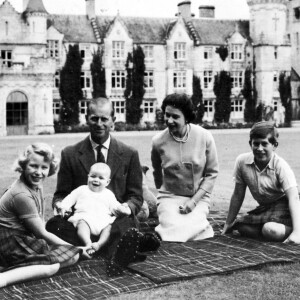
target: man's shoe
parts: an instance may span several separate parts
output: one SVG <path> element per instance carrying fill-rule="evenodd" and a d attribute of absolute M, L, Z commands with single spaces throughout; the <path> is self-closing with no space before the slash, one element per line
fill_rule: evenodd
<path fill-rule="evenodd" d="M 156 233 L 145 233 L 140 237 L 140 241 L 139 252 L 157 251 L 160 246 L 161 242 L 161 240 L 160 236 Z"/>

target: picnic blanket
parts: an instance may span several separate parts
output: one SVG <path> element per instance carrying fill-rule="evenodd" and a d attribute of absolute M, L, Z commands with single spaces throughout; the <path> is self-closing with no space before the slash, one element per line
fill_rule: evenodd
<path fill-rule="evenodd" d="M 0 299 L 19 300 L 34 300 L 38 299 L 49 300 L 63 300 L 67 299 L 78 300 L 84 300 L 105 299 L 117 294 L 128 293 L 163 286 L 177 281 L 215 274 L 230 272 L 237 270 L 271 263 L 286 262 L 300 262 L 300 246 L 266 242 L 243 238 L 237 235 L 220 236 L 226 214 L 218 212 L 211 212 L 210 219 L 216 234 L 214 238 L 196 242 L 178 243 L 171 243 L 163 242 L 159 250 L 155 253 L 150 253 L 146 261 L 132 264 L 128 268 L 121 277 L 110 278 L 105 275 L 105 262 L 100 257 L 87 261 L 82 261 L 77 265 L 62 270 L 56 275 L 50 278 L 15 285 L 0 290 Z M 143 231 L 151 231 L 157 223 L 155 219 L 141 225 Z"/>

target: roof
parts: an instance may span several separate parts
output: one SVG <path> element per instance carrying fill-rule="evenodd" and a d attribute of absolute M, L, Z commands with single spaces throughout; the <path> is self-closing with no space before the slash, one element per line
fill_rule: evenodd
<path fill-rule="evenodd" d="M 238 30 L 242 36 L 246 38 L 246 39 L 250 39 L 249 32 L 249 21 L 245 20 L 229 20 L 207 19 L 192 19 L 191 22 L 192 22 L 197 33 L 200 39 L 200 44 L 215 45 L 221 45 L 225 43 L 227 38 L 233 34 L 236 30 L 236 24 L 238 24 Z"/>
<path fill-rule="evenodd" d="M 27 7 L 25 11 L 27 13 L 34 13 L 38 12 L 39 13 L 43 13 L 48 14 L 48 13 L 45 8 L 43 2 L 43 0 L 29 0 Z"/>
<path fill-rule="evenodd" d="M 188 32 L 193 37 L 196 44 L 221 45 L 226 43 L 226 39 L 234 33 L 238 23 L 238 30 L 244 38 L 249 39 L 249 21 L 243 20 L 229 20 L 207 19 L 198 19 L 194 18 L 190 21 L 193 26 L 186 26 Z M 134 43 L 141 44 L 165 44 L 168 38 L 170 33 L 178 20 L 178 18 L 158 18 L 136 17 L 127 17 L 119 16 L 118 18 L 126 28 L 129 35 L 133 40 Z M 65 35 L 65 40 L 70 42 L 85 43 L 97 43 L 91 24 L 86 15 L 50 15 L 48 22 L 48 28 L 51 24 L 60 32 Z M 113 24 L 116 17 L 108 16 L 96 16 L 96 22 L 98 26 L 101 39 L 105 38 L 107 33 Z"/>
<path fill-rule="evenodd" d="M 91 24 L 86 15 L 51 15 L 48 20 L 48 28 L 53 25 L 60 33 L 64 34 L 64 41 L 72 43 L 97 43 Z"/>

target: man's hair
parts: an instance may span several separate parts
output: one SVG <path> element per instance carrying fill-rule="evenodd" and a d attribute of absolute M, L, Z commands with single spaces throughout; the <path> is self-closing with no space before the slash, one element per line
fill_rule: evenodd
<path fill-rule="evenodd" d="M 173 94 L 167 95 L 165 99 L 163 101 L 161 108 L 164 114 L 165 114 L 165 110 L 167 106 L 172 106 L 175 108 L 180 110 L 183 114 L 187 123 L 188 123 L 192 122 L 195 118 L 194 106 L 189 96 L 184 93 L 180 93 L 180 94 L 175 93 Z"/>
<path fill-rule="evenodd" d="M 96 106 L 100 103 L 102 105 L 108 104 L 107 103 L 111 105 L 111 117 L 114 118 L 114 107 L 113 102 L 112 102 L 108 99 L 103 97 L 99 97 L 97 98 L 91 99 L 88 104 L 87 113 L 87 115 L 90 115 L 91 113 L 91 108 L 92 106 Z"/>
<path fill-rule="evenodd" d="M 277 147 L 278 146 L 278 142 L 277 140 L 279 136 L 279 134 L 274 122 L 267 121 L 263 121 L 261 122 L 255 123 L 251 129 L 250 134 L 250 140 L 249 142 L 251 143 L 253 139 L 258 138 L 264 139 L 268 137 L 269 135 L 269 142 Z"/>

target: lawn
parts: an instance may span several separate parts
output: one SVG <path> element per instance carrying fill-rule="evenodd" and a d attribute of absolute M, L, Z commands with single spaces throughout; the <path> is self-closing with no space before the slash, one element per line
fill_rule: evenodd
<path fill-rule="evenodd" d="M 133 294 L 120 296 L 113 299 L 116 299 L 219 299 L 300 299 L 300 281 L 299 277 L 300 269 L 300 263 L 292 265 L 283 265 L 269 266 L 256 270 L 239 271 L 229 275 L 213 276 L 182 282 L 169 286 Z M 216 142 L 219 157 L 220 171 L 212 196 L 212 210 L 227 210 L 233 186 L 232 172 L 236 156 L 243 152 L 249 151 L 248 138 L 249 130 L 211 130 Z M 0 166 L 1 170 L 0 177 L 0 190 L 4 189 L 18 176 L 12 169 L 12 165 L 19 152 L 32 142 L 39 141 L 47 142 L 54 147 L 55 153 L 59 156 L 62 148 L 81 140 L 86 134 L 77 134 L 45 136 L 20 136 L 0 138 Z M 277 153 L 286 159 L 293 169 L 298 182 L 300 182 L 300 157 L 299 153 L 300 145 L 300 129 L 281 129 Z M 139 150 L 141 163 L 150 167 L 147 178 L 150 188 L 155 191 L 153 181 L 150 158 L 151 138 L 156 132 L 122 132 L 113 134 L 121 140 Z M 51 201 L 56 182 L 56 174 L 45 181 L 44 190 L 47 201 L 46 220 L 52 216 Z M 241 210 L 246 211 L 252 208 L 255 204 L 248 194 Z"/>

